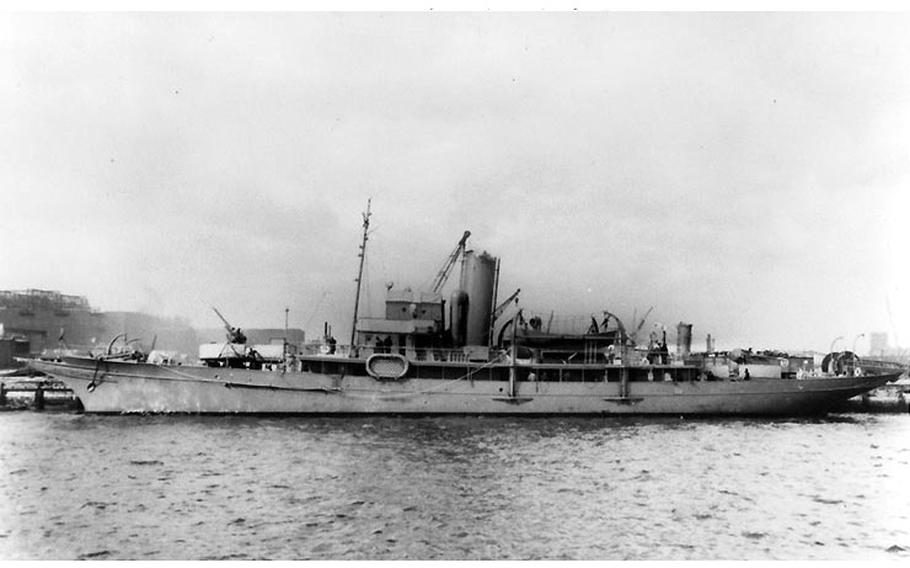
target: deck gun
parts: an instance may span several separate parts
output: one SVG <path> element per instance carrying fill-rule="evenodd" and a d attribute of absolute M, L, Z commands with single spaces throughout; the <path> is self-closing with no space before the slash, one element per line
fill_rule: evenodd
<path fill-rule="evenodd" d="M 213 312 L 214 311 L 222 321 L 227 332 L 227 338 L 228 342 L 238 344 L 245 344 L 247 340 L 246 336 L 242 333 L 241 328 L 233 327 L 219 311 L 212 305 Z"/>

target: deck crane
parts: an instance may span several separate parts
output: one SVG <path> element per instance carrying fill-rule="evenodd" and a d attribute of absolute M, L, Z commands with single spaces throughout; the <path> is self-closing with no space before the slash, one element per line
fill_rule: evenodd
<path fill-rule="evenodd" d="M 497 306 L 494 310 L 492 316 L 492 322 L 499 318 L 508 306 L 510 304 L 517 298 L 520 293 L 520 287 L 511 295 L 504 301 Z"/>
<path fill-rule="evenodd" d="M 644 316 L 643 316 L 634 330 L 628 336 L 633 342 L 637 344 L 637 336 L 644 324 L 647 318 L 654 309 L 652 305 L 646 312 Z M 635 317 L 633 313 L 633 325 L 634 323 Z"/>
<path fill-rule="evenodd" d="M 437 274 L 431 286 L 431 292 L 435 294 L 439 293 L 449 277 L 451 270 L 459 256 L 464 252 L 467 240 L 471 235 L 470 231 L 465 231 L 462 237 Z"/>

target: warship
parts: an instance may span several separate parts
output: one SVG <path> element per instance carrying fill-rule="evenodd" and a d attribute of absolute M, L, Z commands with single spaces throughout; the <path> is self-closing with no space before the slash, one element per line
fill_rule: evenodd
<path fill-rule="evenodd" d="M 339 345 L 326 323 L 323 341 L 302 351 L 292 351 L 281 345 L 248 344 L 245 334 L 216 311 L 225 324 L 226 340 L 199 346 L 199 363 L 190 365 L 156 353 L 144 353 L 133 343 L 111 341 L 106 350 L 89 354 L 40 357 L 28 360 L 30 367 L 59 379 L 75 392 L 87 413 L 312 414 L 698 415 L 790 416 L 826 413 L 840 403 L 897 379 L 903 369 L 864 369 L 859 359 L 842 358 L 846 364 L 818 369 L 794 368 L 786 357 L 760 357 L 742 353 L 690 352 L 691 326 L 681 322 L 677 352 L 670 354 L 664 337 L 651 336 L 648 347 L 637 344 L 640 327 L 628 329 L 618 317 L 607 311 L 591 319 L 588 329 L 574 333 L 554 330 L 540 315 L 528 315 L 516 306 L 520 289 L 501 301 L 498 297 L 500 261 L 487 253 L 469 250 L 467 230 L 436 275 L 429 290 L 387 289 L 384 318 L 359 318 L 358 313 L 371 214 L 368 202 L 364 220 L 350 344 Z M 460 276 L 457 288 L 445 300 L 442 289 L 460 260 Z"/>

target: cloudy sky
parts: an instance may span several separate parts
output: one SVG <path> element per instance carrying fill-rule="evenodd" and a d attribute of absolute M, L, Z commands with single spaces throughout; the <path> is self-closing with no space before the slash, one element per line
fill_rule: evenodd
<path fill-rule="evenodd" d="M 345 341 L 349 334 L 362 212 L 371 196 L 374 228 L 368 245 L 366 315 L 380 315 L 386 282 L 417 287 L 428 284 L 465 229 L 472 230 L 472 245 L 502 258 L 502 295 L 520 287 L 526 310 L 583 316 L 607 309 L 629 320 L 653 307 L 647 326 L 693 322 L 696 349 L 710 331 L 719 346 L 825 350 L 841 335 L 839 348 L 869 345 L 859 334 L 877 330 L 910 345 L 910 14 L 825 13 L 346 13 L 33 13 L 0 15 L 0 194 L 3 206 L 0 289 L 42 288 L 83 295 L 102 310 L 143 310 L 217 327 L 213 305 L 242 327 L 282 327 L 287 306 L 291 325 L 316 336 L 327 319 Z"/>

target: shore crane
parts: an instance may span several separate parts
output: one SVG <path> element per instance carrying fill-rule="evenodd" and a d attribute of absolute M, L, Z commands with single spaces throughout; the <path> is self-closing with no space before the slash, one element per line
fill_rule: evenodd
<path fill-rule="evenodd" d="M 439 293 L 445 284 L 450 274 L 451 270 L 459 256 L 464 252 L 467 240 L 471 235 L 470 231 L 466 230 L 455 248 L 446 260 L 443 266 L 436 275 L 431 287 L 431 292 L 435 294 Z"/>

